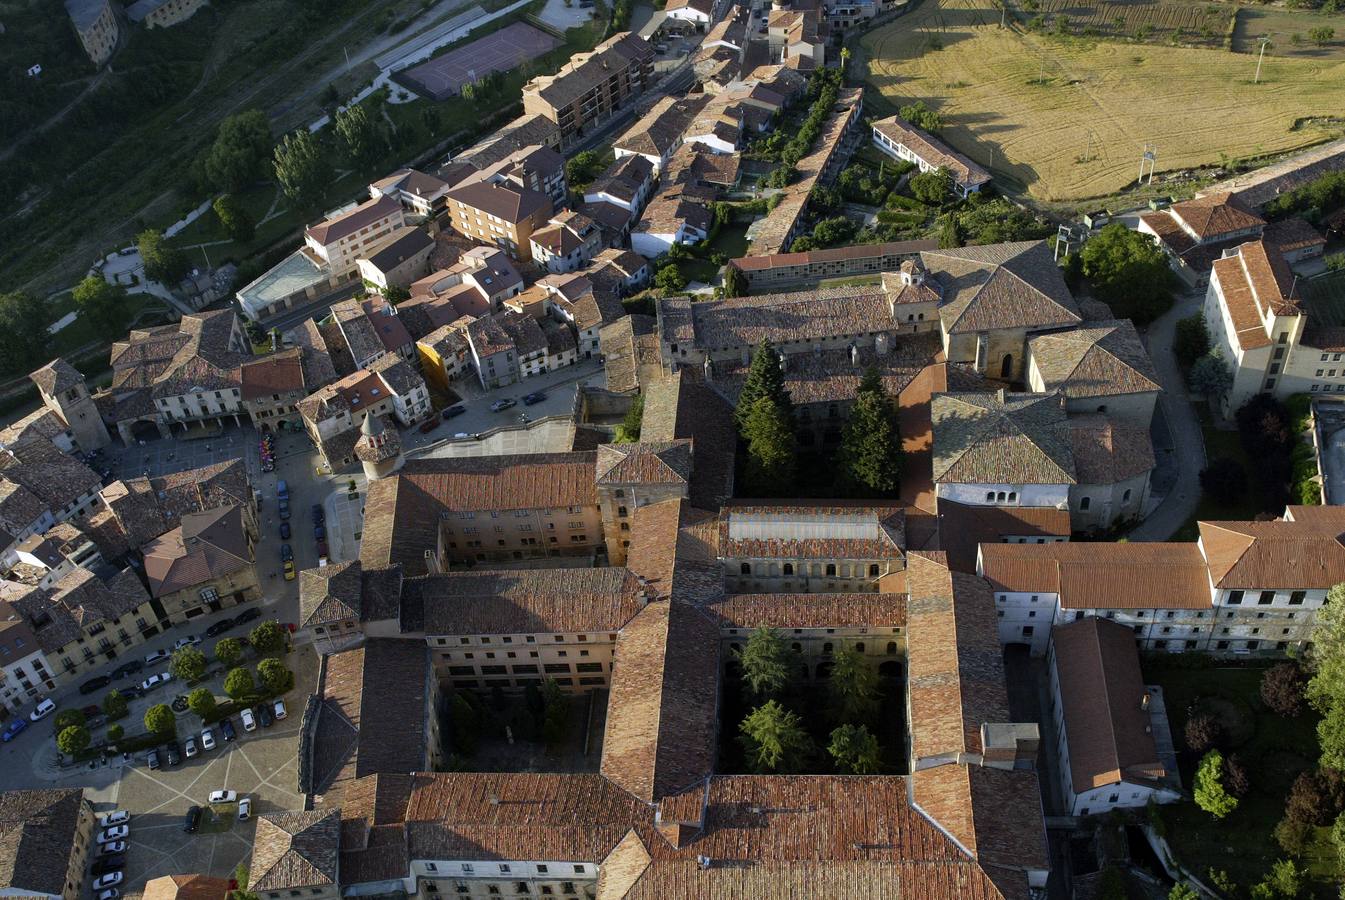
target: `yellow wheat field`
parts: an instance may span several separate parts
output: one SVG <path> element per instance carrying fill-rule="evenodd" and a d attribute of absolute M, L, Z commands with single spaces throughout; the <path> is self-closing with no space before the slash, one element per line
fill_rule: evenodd
<path fill-rule="evenodd" d="M 1155 146 L 1159 172 L 1219 162 L 1222 153 L 1231 158 L 1308 146 L 1338 133 L 1324 126 L 1294 122 L 1312 116 L 1345 117 L 1345 60 L 1265 57 L 1261 84 L 1252 84 L 1256 57 L 1217 50 L 1055 38 L 998 27 L 1001 15 L 984 0 L 928 0 L 917 11 L 863 37 L 870 88 L 881 93 L 891 107 L 921 98 L 945 117 L 944 138 L 955 147 L 1040 200 L 1081 200 L 1116 193 L 1136 178 L 1145 143 Z"/>

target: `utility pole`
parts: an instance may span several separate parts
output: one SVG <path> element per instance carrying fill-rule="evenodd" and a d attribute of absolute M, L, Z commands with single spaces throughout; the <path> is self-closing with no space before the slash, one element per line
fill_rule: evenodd
<path fill-rule="evenodd" d="M 1260 38 L 1260 48 L 1254 81 L 1254 85 L 1258 83 L 1265 51 L 1270 42 L 1270 35 L 1265 35 Z"/>

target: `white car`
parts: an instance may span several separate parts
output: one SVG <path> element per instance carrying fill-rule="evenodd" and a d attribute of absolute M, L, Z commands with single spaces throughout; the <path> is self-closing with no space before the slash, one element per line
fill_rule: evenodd
<path fill-rule="evenodd" d="M 120 896 L 120 890 L 114 887 L 103 890 L 97 894 L 97 900 L 117 900 Z"/>
<path fill-rule="evenodd" d="M 175 641 L 174 648 L 175 651 L 183 648 L 187 646 L 193 646 L 201 643 L 201 638 L 196 635 L 187 635 Z"/>
<path fill-rule="evenodd" d="M 145 664 L 151 665 L 168 658 L 171 654 L 170 650 L 161 649 L 152 652 L 145 657 Z"/>
<path fill-rule="evenodd" d="M 158 687 L 172 680 L 172 676 L 170 672 L 164 672 L 159 674 L 153 675 L 141 683 L 142 690 L 148 691 Z"/>
<path fill-rule="evenodd" d="M 287 712 L 283 700 L 279 699 L 274 701 L 273 707 L 274 715 L 276 720 L 284 720 L 287 716 Z"/>
<path fill-rule="evenodd" d="M 208 798 L 208 802 L 213 803 L 229 803 L 237 801 L 237 792 L 230 790 L 218 790 L 211 792 Z"/>
<path fill-rule="evenodd" d="M 97 843 L 103 844 L 125 839 L 129 834 L 129 827 L 125 824 L 104 829 L 100 832 L 97 839 Z"/>
<path fill-rule="evenodd" d="M 250 732 L 256 730 L 257 724 L 254 716 L 250 708 L 244 708 L 240 714 L 243 725 L 245 731 Z"/>
<path fill-rule="evenodd" d="M 125 840 L 117 840 L 99 845 L 98 855 L 102 856 L 125 852 L 126 846 Z"/>
<path fill-rule="evenodd" d="M 129 812 L 121 810 L 116 810 L 99 817 L 98 822 L 100 829 L 105 829 L 113 826 L 127 824 L 131 817 Z"/>
<path fill-rule="evenodd" d="M 237 817 L 239 821 L 245 821 L 250 818 L 251 802 L 251 798 L 245 797 L 239 801 Z"/>
<path fill-rule="evenodd" d="M 201 739 L 201 743 L 203 750 L 208 751 L 214 750 L 216 746 L 216 741 L 212 730 L 208 728 L 202 731 Z"/>
<path fill-rule="evenodd" d="M 123 873 L 119 871 L 108 873 L 99 877 L 91 884 L 94 891 L 100 891 L 112 887 L 121 883 L 123 879 Z"/>
<path fill-rule="evenodd" d="M 185 756 L 188 758 L 194 758 L 199 752 L 197 742 L 194 736 L 189 736 L 185 742 Z"/>
<path fill-rule="evenodd" d="M 34 722 L 39 721 L 54 712 L 57 707 L 54 701 L 47 699 L 41 701 L 30 715 L 30 720 Z"/>

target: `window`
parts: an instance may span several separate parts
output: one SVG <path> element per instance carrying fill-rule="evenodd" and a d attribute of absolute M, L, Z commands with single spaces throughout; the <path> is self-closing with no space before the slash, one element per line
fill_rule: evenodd
<path fill-rule="evenodd" d="M 1244 591 L 1240 590 L 1235 590 L 1230 592 L 1226 601 L 1228 605 L 1239 605 L 1242 603 L 1244 595 Z"/>
<path fill-rule="evenodd" d="M 1080 511 L 1087 511 L 1090 507 L 1091 503 L 1091 499 L 1086 496 L 1081 498 L 1080 505 Z"/>
<path fill-rule="evenodd" d="M 826 564 L 825 574 L 830 577 L 834 577 L 836 574 L 836 565 L 832 563 Z"/>
<path fill-rule="evenodd" d="M 880 568 L 878 564 L 870 564 L 869 569 L 869 577 L 875 577 L 879 576 Z"/>
<path fill-rule="evenodd" d="M 1301 605 L 1304 603 L 1306 595 L 1306 591 L 1300 590 L 1290 592 L 1289 605 Z"/>
<path fill-rule="evenodd" d="M 1027 638 L 1032 637 L 1035 631 L 1034 626 L 1024 626 L 1022 629 L 1022 637 Z"/>
<path fill-rule="evenodd" d="M 1274 600 L 1276 592 L 1272 590 L 1261 591 L 1258 601 L 1258 605 L 1270 605 Z"/>
<path fill-rule="evenodd" d="M 783 563 L 783 574 L 787 576 L 792 576 L 794 573 L 794 568 L 792 563 Z"/>

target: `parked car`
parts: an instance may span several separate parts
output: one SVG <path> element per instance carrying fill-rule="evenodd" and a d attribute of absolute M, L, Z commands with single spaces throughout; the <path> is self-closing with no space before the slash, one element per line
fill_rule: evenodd
<path fill-rule="evenodd" d="M 237 801 L 237 792 L 230 790 L 217 790 L 210 793 L 208 797 L 208 802 L 213 803 L 229 803 Z"/>
<path fill-rule="evenodd" d="M 139 698 L 144 696 L 146 692 L 140 685 L 134 684 L 118 689 L 122 696 L 128 700 Z"/>
<path fill-rule="evenodd" d="M 256 730 L 257 725 L 256 720 L 250 709 L 245 708 L 241 711 L 240 715 L 243 725 L 244 731 L 249 732 Z"/>
<path fill-rule="evenodd" d="M 147 654 L 144 661 L 146 665 L 152 665 L 165 659 L 171 656 L 171 651 L 164 649 L 159 649 Z"/>
<path fill-rule="evenodd" d="M 113 872 L 109 872 L 96 878 L 92 883 L 93 890 L 98 891 L 120 884 L 123 879 L 123 874 L 118 870 Z"/>
<path fill-rule="evenodd" d="M 181 761 L 181 754 L 176 742 L 170 742 L 166 747 L 167 765 L 171 767 L 179 765 Z"/>
<path fill-rule="evenodd" d="M 195 833 L 198 829 L 203 810 L 198 806 L 191 806 L 185 815 L 184 824 L 184 831 L 187 833 Z"/>
<path fill-rule="evenodd" d="M 295 567 L 292 559 L 287 559 L 283 561 L 283 576 L 286 581 L 291 581 L 295 579 L 296 575 Z"/>
<path fill-rule="evenodd" d="M 124 853 L 126 848 L 126 844 L 125 840 L 117 840 L 100 844 L 98 852 L 98 856 L 105 856 L 115 854 Z"/>
<path fill-rule="evenodd" d="M 288 500 L 283 499 L 279 501 L 278 508 L 278 514 L 282 520 L 290 518 L 290 510 Z"/>
<path fill-rule="evenodd" d="M 286 543 L 281 545 L 280 550 L 280 556 L 282 560 L 293 560 L 293 553 L 291 545 Z"/>
<path fill-rule="evenodd" d="M 239 821 L 245 821 L 250 819 L 251 799 L 246 796 L 239 801 L 237 817 Z"/>
<path fill-rule="evenodd" d="M 261 613 L 259 609 L 252 607 L 245 610 L 235 617 L 235 625 L 242 625 L 255 620 L 260 617 Z"/>
<path fill-rule="evenodd" d="M 129 835 L 129 826 L 125 824 L 113 826 L 100 830 L 97 839 L 97 843 L 101 844 L 124 839 Z"/>
<path fill-rule="evenodd" d="M 511 398 L 503 398 L 492 403 L 490 406 L 491 412 L 499 412 L 510 408 L 516 405 L 517 401 Z"/>
<path fill-rule="evenodd" d="M 276 699 L 273 704 L 273 709 L 276 720 L 284 720 L 287 716 L 287 711 L 282 699 Z"/>
<path fill-rule="evenodd" d="M 130 660 L 117 667 L 111 674 L 111 679 L 116 680 L 139 673 L 144 667 L 144 663 L 139 660 Z"/>
<path fill-rule="evenodd" d="M 185 742 L 185 754 L 187 758 L 193 758 L 199 753 L 199 749 L 196 740 L 194 736 L 189 736 Z"/>
<path fill-rule="evenodd" d="M 219 722 L 223 738 L 226 742 L 230 742 L 236 740 L 236 732 L 231 719 L 225 718 Z"/>
<path fill-rule="evenodd" d="M 270 706 L 263 703 L 256 708 L 256 715 L 262 727 L 269 728 L 274 722 L 274 717 Z"/>
<path fill-rule="evenodd" d="M 55 711 L 57 707 L 54 701 L 47 699 L 43 699 L 29 716 L 30 720 L 34 722 L 39 721 L 51 714 Z"/>
<path fill-rule="evenodd" d="M 82 683 L 79 688 L 79 692 L 84 695 L 90 694 L 108 686 L 112 680 L 111 676 L 105 675 L 100 676 L 96 676 Z"/>
<path fill-rule="evenodd" d="M 7 742 L 12 740 L 28 726 L 29 720 L 22 718 L 17 718 L 9 723 L 2 734 L 0 734 L 0 741 Z"/>
<path fill-rule="evenodd" d="M 97 892 L 96 900 L 117 900 L 120 896 L 120 892 L 118 888 L 113 887 Z"/>
<path fill-rule="evenodd" d="M 202 638 L 197 635 L 189 634 L 175 641 L 174 647 L 174 651 L 190 646 L 198 645 L 202 642 Z"/>
<path fill-rule="evenodd" d="M 291 528 L 289 523 L 285 521 L 281 521 L 279 528 L 279 535 L 282 540 L 289 540 L 291 536 Z"/>
<path fill-rule="evenodd" d="M 97 859 L 91 867 L 91 873 L 97 876 L 102 876 L 113 872 L 117 872 L 125 868 L 126 860 L 125 853 L 121 854 L 114 854 Z"/>
<path fill-rule="evenodd" d="M 213 732 L 210 728 L 206 728 L 202 731 L 201 738 L 201 743 L 203 750 L 210 751 L 216 749 L 216 741 Z"/>
<path fill-rule="evenodd" d="M 140 687 L 142 691 L 148 692 L 172 680 L 171 672 L 164 672 L 163 673 L 152 675 L 141 683 Z"/>
<path fill-rule="evenodd" d="M 419 431 L 423 434 L 427 434 L 435 430 L 440 425 L 442 420 L 438 418 L 430 418 L 423 423 L 419 428 Z"/>
<path fill-rule="evenodd" d="M 86 719 L 101 715 L 102 711 L 101 707 L 95 704 L 91 704 L 81 708 L 81 711 L 86 718 Z"/>
<path fill-rule="evenodd" d="M 544 401 L 547 396 L 544 392 L 535 392 L 527 394 L 523 399 L 523 403 L 526 405 L 532 405 Z"/>
<path fill-rule="evenodd" d="M 286 501 L 289 499 L 289 495 L 287 483 L 285 479 L 278 479 L 276 487 L 277 495 L 277 499 Z"/>
<path fill-rule="evenodd" d="M 161 766 L 160 757 L 157 749 L 149 751 L 146 759 L 148 768 L 152 770 L 158 770 Z"/>
<path fill-rule="evenodd" d="M 207 628 L 204 633 L 208 637 L 215 637 L 224 633 L 231 629 L 234 624 L 234 620 L 227 617 L 216 622 Z"/>
<path fill-rule="evenodd" d="M 316 542 L 316 548 L 317 552 L 320 557 L 327 557 L 330 555 L 328 545 L 325 539 L 318 539 Z"/>
<path fill-rule="evenodd" d="M 464 405 L 458 404 L 444 409 L 441 414 L 442 415 L 442 419 L 447 420 L 463 414 L 467 411 Z"/>
<path fill-rule="evenodd" d="M 100 829 L 104 829 L 115 826 L 128 824 L 132 815 L 128 812 L 123 810 L 115 810 L 98 818 L 98 824 Z"/>

